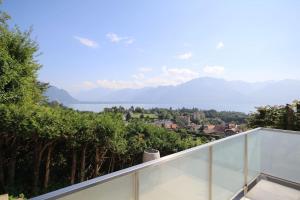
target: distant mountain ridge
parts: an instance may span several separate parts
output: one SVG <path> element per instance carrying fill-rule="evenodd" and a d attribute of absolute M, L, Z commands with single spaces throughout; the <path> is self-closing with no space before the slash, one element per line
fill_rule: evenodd
<path fill-rule="evenodd" d="M 198 78 L 176 86 L 162 86 L 154 88 L 149 87 L 140 89 L 132 89 L 112 90 L 100 88 L 79 93 L 76 97 L 81 100 L 87 101 L 112 102 L 150 103 L 154 103 L 159 104 L 163 103 L 174 104 L 193 104 L 205 107 L 209 107 L 215 105 L 251 105 L 284 104 L 300 98 L 300 80 L 294 80 L 268 81 L 264 82 L 252 83 L 241 81 L 228 81 L 223 79 L 204 77 L 202 78 Z"/>
<path fill-rule="evenodd" d="M 54 86 L 50 86 L 46 91 L 44 95 L 47 99 L 50 103 L 51 102 L 55 101 L 65 105 L 68 104 L 80 103 L 79 102 L 79 101 L 70 95 L 66 90 L 60 89 Z"/>

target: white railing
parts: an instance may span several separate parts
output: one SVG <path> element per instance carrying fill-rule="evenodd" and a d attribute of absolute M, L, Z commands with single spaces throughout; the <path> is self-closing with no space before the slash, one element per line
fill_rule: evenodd
<path fill-rule="evenodd" d="M 41 199 L 59 199 L 66 200 L 70 199 L 75 200 L 85 199 L 118 200 L 180 200 L 184 199 L 191 200 L 221 200 L 231 199 L 242 192 L 246 193 L 249 184 L 261 174 L 267 174 L 285 180 L 296 183 L 300 183 L 300 132 L 278 130 L 276 129 L 257 128 L 252 130 L 189 149 L 181 152 L 164 157 L 160 159 L 142 164 L 100 177 L 33 198 L 34 200 Z"/>

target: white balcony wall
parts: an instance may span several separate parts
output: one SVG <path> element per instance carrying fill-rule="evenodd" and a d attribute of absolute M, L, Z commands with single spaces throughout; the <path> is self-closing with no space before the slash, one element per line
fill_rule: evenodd
<path fill-rule="evenodd" d="M 244 155 L 245 135 L 243 135 L 230 139 L 224 141 L 213 145 L 213 150 L 212 177 L 212 199 L 215 200 L 229 199 L 237 193 L 243 188 L 244 182 L 244 159 L 245 159 Z"/>
<path fill-rule="evenodd" d="M 283 179 L 294 182 L 300 183 L 300 135 L 295 133 L 290 132 L 278 131 L 264 130 L 260 130 L 259 132 L 262 138 L 262 142 L 261 147 L 262 147 L 261 158 L 261 172 Z"/>
<path fill-rule="evenodd" d="M 63 197 L 58 199 L 63 200 L 134 200 L 134 179 L 133 175 L 125 175 L 127 176 L 120 177 L 110 181 L 82 190 Z"/>
<path fill-rule="evenodd" d="M 185 199 L 192 200 L 208 200 L 209 188 L 208 190 L 209 185 L 208 176 L 209 172 L 208 153 L 208 148 L 203 148 L 187 155 L 183 157 L 160 164 L 159 166 L 149 167 L 140 171 L 139 174 L 139 181 L 140 187 L 139 194 L 139 200 L 153 200 L 157 199 L 170 200 L 181 200 Z"/>
<path fill-rule="evenodd" d="M 247 144 L 248 148 L 248 170 L 247 183 L 250 184 L 254 179 L 258 177 L 261 172 L 261 159 L 262 161 L 261 154 L 261 135 L 259 131 L 255 131 L 257 132 L 253 132 L 247 135 L 247 140 L 248 140 Z"/>

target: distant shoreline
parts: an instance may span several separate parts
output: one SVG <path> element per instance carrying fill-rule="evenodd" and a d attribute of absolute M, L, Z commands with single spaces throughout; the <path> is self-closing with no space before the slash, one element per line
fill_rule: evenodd
<path fill-rule="evenodd" d="M 159 104 L 164 105 L 162 104 L 169 105 L 171 104 L 169 103 L 158 103 L 152 102 L 154 103 L 146 102 L 136 102 L 120 101 L 112 101 L 114 102 L 110 101 L 80 101 L 76 103 L 71 103 L 74 104 Z"/>
<path fill-rule="evenodd" d="M 129 109 L 131 106 L 136 107 L 140 107 L 146 109 L 160 108 L 167 109 L 171 108 L 174 109 L 180 109 L 185 108 L 189 109 L 196 108 L 200 110 L 207 110 L 226 111 L 239 112 L 243 113 L 248 114 L 253 111 L 255 111 L 255 107 L 257 107 L 257 105 L 205 105 L 197 104 L 199 105 L 193 104 L 179 104 L 157 103 L 147 103 L 125 102 L 98 102 L 86 101 L 82 101 L 79 103 L 73 103 L 65 104 L 65 106 L 81 111 L 85 111 L 100 112 L 104 111 L 105 108 L 119 107 L 120 106 L 126 108 L 124 109 Z"/>

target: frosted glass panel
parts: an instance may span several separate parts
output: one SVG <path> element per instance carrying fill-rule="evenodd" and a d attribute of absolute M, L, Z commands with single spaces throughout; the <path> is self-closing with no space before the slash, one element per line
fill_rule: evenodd
<path fill-rule="evenodd" d="M 185 199 L 192 200 L 204 200 L 208 199 L 208 148 L 204 148 L 178 159 L 173 160 L 154 167 L 150 167 L 142 170 L 139 173 L 140 192 L 139 197 L 140 200 L 153 200 L 157 199 L 168 200 L 181 200 Z"/>
<path fill-rule="evenodd" d="M 213 175 L 212 190 L 212 198 L 215 200 L 221 200 L 230 199 L 239 191 L 243 188 L 244 180 L 244 176 L 243 172 L 244 168 L 244 150 L 245 136 L 239 136 L 222 142 L 217 144 L 213 146 L 213 161 L 212 165 L 213 169 L 212 177 Z"/>
<path fill-rule="evenodd" d="M 123 177 L 117 178 L 102 184 L 100 184 L 90 188 L 82 190 L 64 197 L 58 199 L 65 200 L 82 200 L 86 199 L 91 200 L 134 200 L 133 178 L 133 175 L 128 175 Z"/>
<path fill-rule="evenodd" d="M 298 183 L 300 183 L 300 135 L 298 134 L 271 131 L 261 130 L 262 142 L 262 172 L 280 178 Z"/>
<path fill-rule="evenodd" d="M 254 132 L 249 134 L 248 135 L 248 178 L 247 180 L 248 184 L 256 178 L 261 172 L 261 137 L 260 132 Z"/>

